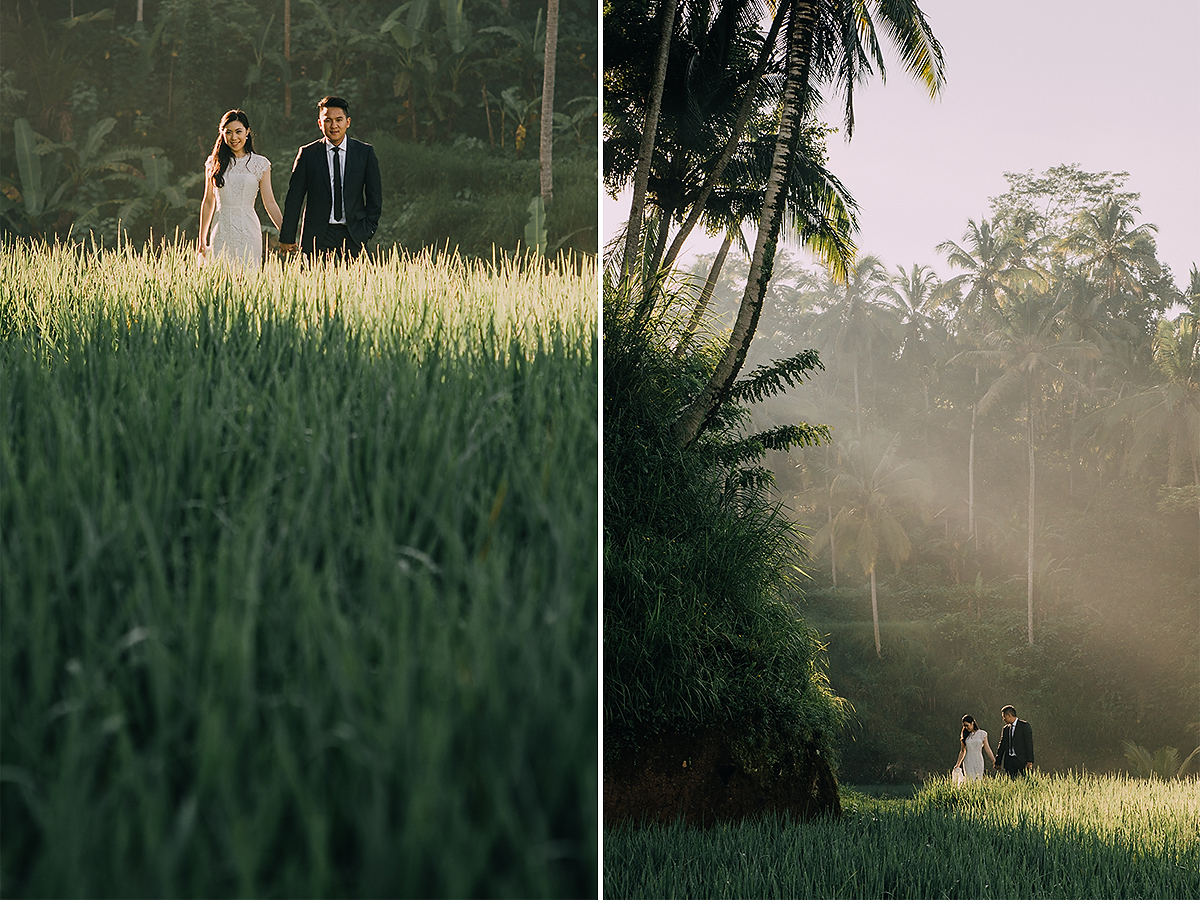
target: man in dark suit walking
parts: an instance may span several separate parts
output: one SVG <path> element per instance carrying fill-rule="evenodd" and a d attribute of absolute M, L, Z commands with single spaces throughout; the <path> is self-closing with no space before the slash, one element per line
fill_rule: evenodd
<path fill-rule="evenodd" d="M 1005 724 L 995 758 L 994 767 L 999 768 L 1003 765 L 1004 771 L 1011 777 L 1032 772 L 1034 760 L 1032 729 L 1029 723 L 1017 717 L 1013 706 L 1007 705 L 1000 711 Z"/>
<path fill-rule="evenodd" d="M 306 257 L 329 252 L 340 258 L 345 255 L 355 259 L 377 229 L 382 207 L 381 180 L 377 158 L 372 145 L 347 137 L 346 133 L 351 123 L 347 101 L 337 97 L 324 97 L 318 104 L 318 123 L 324 138 L 300 148 L 295 161 L 286 197 L 280 236 L 280 248 L 287 253 L 295 250 L 297 228 L 300 232 L 300 248 Z"/>

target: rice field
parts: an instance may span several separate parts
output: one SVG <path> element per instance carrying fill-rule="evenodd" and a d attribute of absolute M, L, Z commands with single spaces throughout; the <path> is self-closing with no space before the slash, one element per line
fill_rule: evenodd
<path fill-rule="evenodd" d="M 614 829 L 604 832 L 604 897 L 1036 898 L 1195 898 L 1200 887 L 1200 784 L 1196 779 L 1161 781 L 1069 774 L 1012 782 L 1000 777 L 955 788 L 945 777 L 929 781 L 910 799 L 878 799 L 843 788 L 843 819 L 794 824 L 772 820 L 701 830 L 682 826 Z"/>
<path fill-rule="evenodd" d="M 597 882 L 598 362 L 595 266 L 469 265 L 452 256 L 400 256 L 343 266 L 272 262 L 250 277 L 198 266 L 185 247 L 110 251 L 9 245 L 0 250 L 0 886 L 2 896 L 572 896 L 594 893 Z"/>

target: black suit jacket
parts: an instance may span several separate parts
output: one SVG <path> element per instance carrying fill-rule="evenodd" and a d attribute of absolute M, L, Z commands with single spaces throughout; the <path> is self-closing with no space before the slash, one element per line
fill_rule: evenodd
<path fill-rule="evenodd" d="M 1034 761 L 1032 730 L 1031 726 L 1027 721 L 1018 719 L 1014 723 L 1012 744 L 1016 754 L 1017 768 L 1024 771 L 1026 764 Z M 1010 739 L 1010 728 L 1005 725 L 996 754 L 997 761 L 1003 766 L 1007 762 Z"/>
<path fill-rule="evenodd" d="M 300 148 L 294 164 L 285 201 L 280 243 L 295 243 L 298 224 L 302 249 L 312 252 L 318 236 L 322 235 L 328 225 L 333 203 L 328 156 L 325 141 L 321 139 Z M 343 202 L 346 224 L 352 238 L 364 244 L 377 230 L 382 204 L 380 170 L 372 145 L 347 137 L 343 185 Z"/>

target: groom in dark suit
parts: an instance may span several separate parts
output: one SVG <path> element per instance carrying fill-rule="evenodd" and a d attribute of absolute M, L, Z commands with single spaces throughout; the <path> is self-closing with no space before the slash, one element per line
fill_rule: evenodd
<path fill-rule="evenodd" d="M 995 757 L 994 767 L 999 768 L 1003 765 L 1005 772 L 1011 777 L 1032 772 L 1034 760 L 1032 729 L 1029 723 L 1017 717 L 1013 706 L 1007 705 L 1000 711 L 1005 725 Z"/>
<path fill-rule="evenodd" d="M 295 251 L 298 225 L 300 232 L 300 248 L 307 257 L 330 252 L 340 259 L 343 254 L 355 259 L 378 228 L 382 202 L 380 170 L 373 146 L 346 136 L 351 121 L 347 101 L 337 97 L 324 97 L 318 104 L 318 123 L 324 138 L 300 148 L 294 164 L 286 197 L 280 236 L 280 249 L 286 252 Z"/>

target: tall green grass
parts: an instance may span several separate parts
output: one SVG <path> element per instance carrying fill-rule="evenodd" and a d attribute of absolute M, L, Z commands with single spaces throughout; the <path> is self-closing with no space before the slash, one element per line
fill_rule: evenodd
<path fill-rule="evenodd" d="M 560 896 L 594 893 L 596 881 L 597 556 L 597 362 L 594 272 L 471 265 L 422 257 L 307 269 L 295 261 L 246 278 L 199 268 L 179 246 L 146 253 L 7 247 L 0 254 L 0 709 L 0 890 L 6 896 Z"/>
<path fill-rule="evenodd" d="M 1064 774 L 1012 782 L 1003 777 L 955 788 L 946 778 L 931 779 L 911 800 L 875 799 L 851 790 L 843 792 L 843 818 L 796 824 L 771 820 L 699 830 L 682 826 L 615 829 L 605 832 L 604 895 L 610 897 L 1096 898 L 1194 898 L 1200 881 L 1200 791 L 1195 780 L 1165 782 Z"/>

